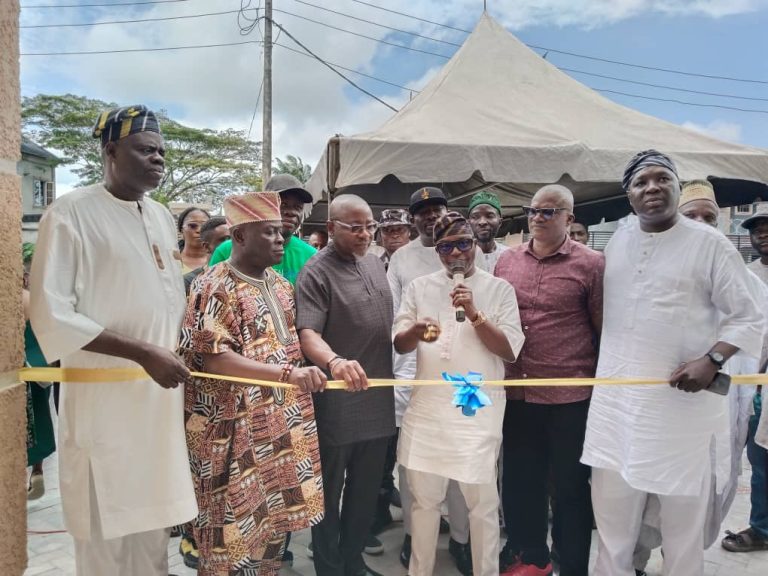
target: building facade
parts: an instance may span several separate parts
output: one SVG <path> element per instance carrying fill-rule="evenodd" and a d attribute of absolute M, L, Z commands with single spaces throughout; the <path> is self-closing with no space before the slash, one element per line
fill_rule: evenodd
<path fill-rule="evenodd" d="M 46 208 L 54 201 L 56 196 L 55 175 L 55 169 L 60 160 L 55 155 L 22 135 L 21 148 L 21 158 L 17 165 L 17 173 L 21 178 L 22 212 L 22 241 L 35 243 L 40 219 Z"/>

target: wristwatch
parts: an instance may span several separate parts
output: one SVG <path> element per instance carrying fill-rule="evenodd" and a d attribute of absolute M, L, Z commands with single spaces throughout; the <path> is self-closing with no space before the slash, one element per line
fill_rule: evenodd
<path fill-rule="evenodd" d="M 726 360 L 722 354 L 718 352 L 708 352 L 706 355 L 712 363 L 716 365 L 721 370 Z"/>
<path fill-rule="evenodd" d="M 479 326 L 483 324 L 487 321 L 487 317 L 485 315 L 482 311 L 478 311 L 475 320 L 470 322 L 473 327 L 475 327 Z"/>

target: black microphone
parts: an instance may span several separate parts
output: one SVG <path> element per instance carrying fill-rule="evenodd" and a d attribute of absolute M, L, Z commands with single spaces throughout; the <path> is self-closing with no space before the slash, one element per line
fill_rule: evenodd
<path fill-rule="evenodd" d="M 465 281 L 465 263 L 460 261 L 454 261 L 451 266 L 451 272 L 454 288 Z M 458 305 L 455 309 L 455 318 L 457 322 L 464 322 L 466 317 L 465 310 L 463 305 Z"/>

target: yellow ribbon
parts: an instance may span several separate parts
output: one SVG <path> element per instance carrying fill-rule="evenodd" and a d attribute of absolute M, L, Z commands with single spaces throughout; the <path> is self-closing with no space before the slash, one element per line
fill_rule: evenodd
<path fill-rule="evenodd" d="M 23 368 L 19 370 L 19 380 L 27 382 L 66 382 L 89 383 L 113 382 L 150 379 L 144 369 L 136 368 L 89 369 L 83 368 L 46 368 Z M 533 387 L 552 386 L 639 385 L 654 385 L 668 384 L 667 380 L 594 378 L 565 378 L 561 379 L 523 379 L 482 381 L 485 386 L 529 386 Z M 222 380 L 250 385 L 286 388 L 292 387 L 291 384 L 248 378 L 197 372 L 191 372 L 192 377 Z M 369 387 L 406 386 L 429 386 L 450 384 L 443 380 L 414 380 L 368 379 Z M 732 376 L 732 384 L 757 384 L 768 385 L 768 373 Z M 328 381 L 326 389 L 335 390 L 347 389 L 344 381 Z"/>

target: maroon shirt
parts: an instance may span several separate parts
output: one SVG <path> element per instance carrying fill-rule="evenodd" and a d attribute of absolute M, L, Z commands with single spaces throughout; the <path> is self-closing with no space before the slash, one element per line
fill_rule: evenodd
<path fill-rule="evenodd" d="M 526 339 L 517 361 L 506 365 L 506 379 L 594 377 L 597 362 L 598 340 L 602 323 L 604 255 L 567 238 L 557 252 L 544 258 L 538 258 L 532 251 L 530 243 L 505 252 L 500 257 L 495 269 L 495 275 L 510 282 L 515 289 L 524 333 Z M 574 387 L 508 387 L 507 398 L 542 404 L 561 404 L 581 401 L 591 397 L 591 386 Z"/>

